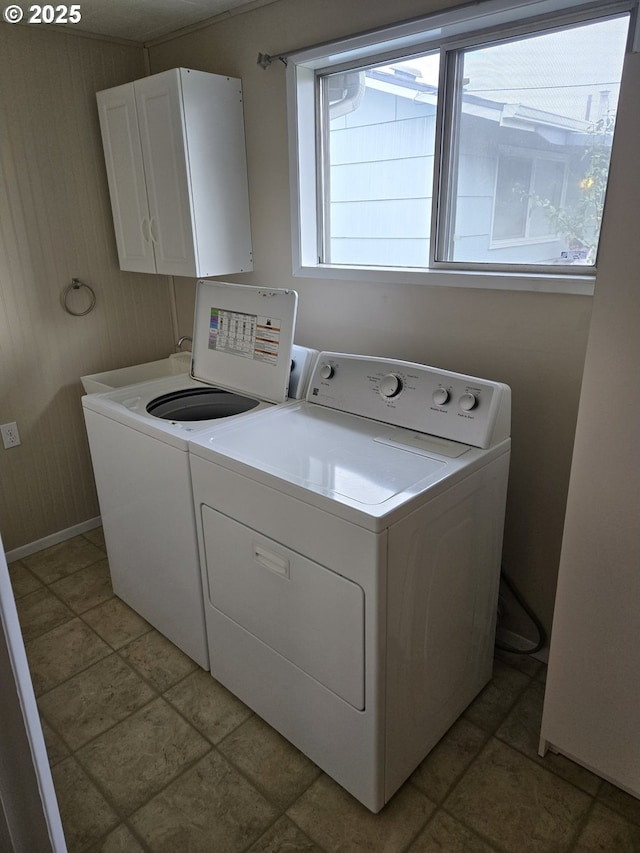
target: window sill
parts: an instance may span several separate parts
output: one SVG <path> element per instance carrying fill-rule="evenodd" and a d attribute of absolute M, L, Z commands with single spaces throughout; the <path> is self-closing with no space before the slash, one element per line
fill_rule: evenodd
<path fill-rule="evenodd" d="M 404 268 L 387 268 L 323 265 L 296 267 L 293 272 L 294 277 L 370 282 L 371 283 L 420 285 L 442 287 L 459 287 L 481 289 L 541 292 L 593 296 L 595 285 L 595 275 L 570 275 L 554 276 L 549 274 L 531 273 L 437 270 L 408 270 Z"/>

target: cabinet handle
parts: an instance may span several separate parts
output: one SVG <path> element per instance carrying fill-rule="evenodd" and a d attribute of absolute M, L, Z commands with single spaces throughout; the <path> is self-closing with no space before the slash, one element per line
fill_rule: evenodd
<path fill-rule="evenodd" d="M 141 227 L 143 238 L 146 242 L 151 242 L 151 237 L 149 223 L 145 216 L 142 220 Z"/>
<path fill-rule="evenodd" d="M 151 239 L 154 243 L 158 243 L 158 237 L 155 217 L 151 217 L 149 225 L 151 237 Z"/>
<path fill-rule="evenodd" d="M 254 559 L 262 566 L 284 577 L 289 577 L 289 571 L 290 563 L 288 559 L 263 548 L 254 542 L 253 544 L 254 554 Z"/>

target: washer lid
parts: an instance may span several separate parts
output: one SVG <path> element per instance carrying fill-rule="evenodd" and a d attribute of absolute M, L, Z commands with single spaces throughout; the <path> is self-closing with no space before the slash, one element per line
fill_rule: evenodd
<path fill-rule="evenodd" d="M 263 288 L 229 283 L 200 280 L 197 285 L 193 335 L 191 376 L 208 384 L 225 387 L 272 402 L 283 402 L 287 399 L 297 304 L 297 293 L 291 290 Z"/>

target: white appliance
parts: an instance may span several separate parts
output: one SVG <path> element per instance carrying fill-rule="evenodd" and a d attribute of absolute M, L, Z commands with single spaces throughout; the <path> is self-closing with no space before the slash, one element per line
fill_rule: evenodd
<path fill-rule="evenodd" d="M 220 275 L 252 269 L 252 255 L 241 80 L 234 78 L 178 67 L 97 93 L 97 102 L 120 268 L 125 270 L 195 277 Z"/>
<path fill-rule="evenodd" d="M 200 573 L 187 450 L 189 438 L 204 429 L 210 430 L 224 418 L 249 418 L 287 400 L 287 394 L 300 395 L 314 351 L 295 347 L 296 367 L 290 380 L 297 295 L 292 291 L 201 281 L 197 284 L 191 375 L 171 376 L 105 393 L 84 396 L 82 400 L 114 592 L 205 669 L 208 664 Z"/>
<path fill-rule="evenodd" d="M 194 436 L 189 448 L 205 599 L 211 673 L 366 806 L 377 813 L 491 677 L 510 444 L 510 389 L 505 385 L 402 361 L 324 352 L 318 357 L 305 400 Z"/>

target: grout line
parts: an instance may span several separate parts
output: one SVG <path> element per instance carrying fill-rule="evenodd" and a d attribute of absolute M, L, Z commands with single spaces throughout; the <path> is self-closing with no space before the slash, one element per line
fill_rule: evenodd
<path fill-rule="evenodd" d="M 159 695 L 154 697 L 142 706 L 134 711 L 125 718 L 94 737 L 75 752 L 73 756 L 83 770 L 117 815 L 121 823 L 128 821 L 140 810 L 163 792 L 209 754 L 215 748 L 207 741 L 208 748 L 206 752 L 184 765 L 178 774 L 166 782 L 162 787 L 155 791 L 131 812 L 125 812 L 113 801 L 110 793 L 83 762 L 78 753 L 107 732 L 112 730 L 118 725 L 129 719 L 135 714 L 142 710 L 163 697 Z"/>
<path fill-rule="evenodd" d="M 304 795 L 320 776 L 323 771 L 315 765 L 318 772 L 308 785 L 284 808 L 273 800 L 270 792 L 250 776 L 228 756 L 216 748 L 256 715 L 250 708 L 250 716 L 224 735 L 216 744 L 177 708 L 164 694 L 183 682 L 199 670 L 195 668 L 162 691 L 149 679 L 123 656 L 120 652 L 139 639 L 154 630 L 152 626 L 146 631 L 116 649 L 96 632 L 81 616 L 115 597 L 114 595 L 94 607 L 89 608 L 81 614 L 76 614 L 51 588 L 54 581 L 50 585 L 42 582 L 44 587 L 67 607 L 72 614 L 70 618 L 60 625 L 67 624 L 75 619 L 79 619 L 110 648 L 110 654 L 82 669 L 40 694 L 44 696 L 67 683 L 113 655 L 117 656 L 142 681 L 152 689 L 154 696 L 122 719 L 117 721 L 79 746 L 74 748 L 69 744 L 63 732 L 57 727 L 43 714 L 41 715 L 51 729 L 61 740 L 69 752 L 57 764 L 71 757 L 76 762 L 88 779 L 116 814 L 119 822 L 110 828 L 104 837 L 106 838 L 123 823 L 138 841 L 142 841 L 129 823 L 132 816 L 176 782 L 206 756 L 214 751 L 238 773 L 252 789 L 262 796 L 276 812 L 276 816 L 260 837 L 270 830 L 281 817 L 287 817 L 306 838 L 309 837 L 287 813 L 288 809 Z M 83 749 L 114 728 L 158 699 L 162 700 L 205 740 L 209 747 L 205 753 L 182 768 L 179 774 L 170 780 L 130 814 L 125 814 L 117 805 L 108 791 L 85 764 L 78 753 Z M 253 839 L 246 849 L 248 850 L 259 839 Z M 308 840 L 320 847 L 312 838 Z M 150 849 L 143 843 L 144 850 Z"/>
<path fill-rule="evenodd" d="M 470 825 L 460 816 L 454 814 L 443 805 L 442 810 L 446 815 L 461 825 L 476 838 L 477 838 L 484 844 L 497 853 L 514 853 L 501 846 L 497 846 L 496 843 Z"/>
<path fill-rule="evenodd" d="M 278 821 L 285 817 L 310 842 L 321 848 L 289 815 L 290 808 L 308 793 L 324 773 L 316 764 L 317 774 L 284 808 L 273 800 L 269 790 L 253 778 L 219 748 L 227 739 L 236 734 L 256 715 L 250 708 L 250 715 L 227 732 L 216 743 L 177 707 L 166 694 L 183 684 L 201 669 L 196 667 L 162 690 L 123 655 L 125 649 L 155 630 L 151 625 L 143 633 L 131 638 L 117 648 L 101 636 L 83 617 L 117 597 L 113 593 L 109 598 L 78 613 L 52 589 L 54 584 L 89 568 L 106 557 L 103 547 L 90 542 L 104 554 L 97 560 L 49 583 L 41 580 L 29 567 L 22 563 L 24 569 L 41 584 L 40 588 L 21 596 L 21 600 L 34 593 L 45 589 L 70 611 L 70 617 L 52 628 L 30 639 L 29 643 L 39 639 L 77 619 L 109 649 L 108 654 L 81 669 L 39 694 L 38 701 L 53 691 L 114 655 L 132 671 L 153 693 L 150 699 L 75 749 L 71 748 L 64 734 L 39 711 L 42 718 L 68 751 L 52 768 L 69 758 L 74 760 L 90 782 L 114 811 L 119 821 L 99 838 L 93 838 L 88 845 L 92 847 L 103 841 L 121 826 L 125 827 L 145 851 L 152 853 L 151 848 L 134 829 L 131 819 L 137 812 L 177 783 L 201 761 L 214 753 L 227 763 L 256 791 L 277 811 L 274 820 L 244 848 L 245 853 L 270 832 Z M 151 795 L 131 813 L 126 814 L 113 802 L 109 793 L 82 762 L 79 756 L 80 751 L 154 702 L 160 699 L 204 740 L 208 748 L 204 753 L 180 768 L 179 773 Z M 581 818 L 575 822 L 575 828 L 566 850 L 574 851 L 584 830 L 591 818 L 598 802 L 632 826 L 638 825 L 620 809 L 601 800 L 600 796 L 604 783 L 601 779 L 597 793 L 592 794 L 558 772 L 507 741 L 498 732 L 533 685 L 540 683 L 539 677 L 544 665 L 529 672 L 496 655 L 502 664 L 526 676 L 526 681 L 503 711 L 499 722 L 488 730 L 469 719 L 466 721 L 483 733 L 485 739 L 477 753 L 465 768 L 456 775 L 438 803 L 410 779 L 405 782 L 435 805 L 434 810 L 403 848 L 406 853 L 439 813 L 445 814 L 460 824 L 470 833 L 496 851 L 506 850 L 468 825 L 464 818 L 450 812 L 446 805 L 452 793 L 494 740 L 517 753 L 528 761 L 589 797 L 590 801 Z"/>
<path fill-rule="evenodd" d="M 400 853 L 409 853 L 412 846 L 433 820 L 435 816 L 440 810 L 441 807 L 414 785 L 411 786 L 422 795 L 429 802 L 435 806 L 435 807 L 423 823 L 405 845 Z"/>
<path fill-rule="evenodd" d="M 591 802 L 585 812 L 580 821 L 577 822 L 575 831 L 567 847 L 567 853 L 574 850 L 582 834 L 590 819 L 595 808 L 596 802 L 595 797 L 591 797 Z"/>

